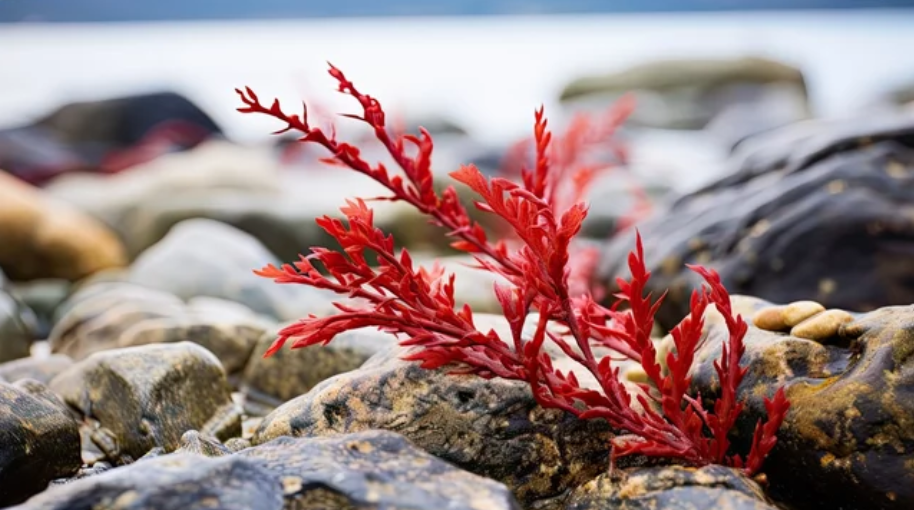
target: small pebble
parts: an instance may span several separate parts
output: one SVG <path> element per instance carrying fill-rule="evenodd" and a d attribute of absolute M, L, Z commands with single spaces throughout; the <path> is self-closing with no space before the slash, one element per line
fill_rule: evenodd
<path fill-rule="evenodd" d="M 787 326 L 784 321 L 784 307 L 780 306 L 775 306 L 771 307 L 766 307 L 759 310 L 753 315 L 751 320 L 755 327 L 763 330 L 772 331 L 779 331 L 786 330 Z"/>
<path fill-rule="evenodd" d="M 813 301 L 798 301 L 788 304 L 783 311 L 783 320 L 785 325 L 791 327 L 796 326 L 808 318 L 814 315 L 826 311 L 825 307 L 821 304 Z"/>
<path fill-rule="evenodd" d="M 854 320 L 853 316 L 849 313 L 845 311 L 836 309 L 830 309 L 811 317 L 792 328 L 790 334 L 793 336 L 822 342 L 821 341 L 837 336 L 839 328 L 844 324 Z"/>

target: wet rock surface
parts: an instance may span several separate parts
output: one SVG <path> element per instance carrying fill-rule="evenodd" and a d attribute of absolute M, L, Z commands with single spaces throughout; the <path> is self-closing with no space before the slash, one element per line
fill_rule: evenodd
<path fill-rule="evenodd" d="M 283 508 L 281 484 L 279 478 L 256 462 L 236 456 L 213 459 L 191 454 L 176 454 L 154 458 L 54 487 L 13 509 L 20 510 L 61 510 L 80 509 L 107 510 L 148 510 L 177 509 L 200 510 L 217 508 L 227 510 L 279 510 Z"/>
<path fill-rule="evenodd" d="M 265 418 L 253 437 L 253 444 L 262 444 L 281 436 L 320 436 L 380 429 L 397 432 L 425 451 L 470 472 L 505 483 L 522 505 L 558 495 L 567 488 L 588 481 L 608 467 L 608 442 L 612 436 L 606 425 L 596 421 L 581 421 L 561 411 L 543 409 L 536 404 L 526 384 L 514 381 L 488 380 L 473 376 L 448 375 L 445 369 L 431 371 L 398 359 L 407 352 L 395 346 L 374 356 L 360 368 L 325 380 L 306 394 L 287 402 Z"/>
<path fill-rule="evenodd" d="M 280 476 L 288 508 L 305 510 L 381 508 L 414 509 L 452 508 L 456 510 L 519 510 L 520 506 L 504 485 L 459 469 L 415 447 L 401 435 L 385 431 L 366 431 L 360 433 L 324 438 L 301 438 L 281 437 L 256 447 L 242 451 L 236 456 L 263 461 L 269 470 Z"/>
<path fill-rule="evenodd" d="M 636 468 L 617 475 L 604 474 L 577 488 L 566 498 L 564 510 L 643 510 L 653 509 L 676 510 L 775 510 L 775 506 L 770 504 L 759 485 L 746 478 L 739 471 L 721 466 L 708 466 L 699 469 L 676 466 L 650 468 Z"/>
<path fill-rule="evenodd" d="M 240 435 L 240 416 L 231 397 L 225 373 L 215 356 L 200 346 L 187 342 L 173 344 L 151 345 L 112 350 L 95 354 L 78 363 L 52 380 L 49 386 L 84 417 L 84 427 L 89 428 L 92 442 L 111 460 L 117 463 L 130 463 L 156 446 L 171 452 L 180 446 L 181 437 L 187 430 L 201 430 L 224 439 Z"/>
<path fill-rule="evenodd" d="M 770 483 L 769 494 L 775 499 L 795 508 L 868 508 L 891 509 L 910 508 L 914 503 L 914 392 L 910 355 L 914 349 L 914 306 L 884 308 L 864 314 L 853 314 L 853 321 L 835 324 L 831 322 L 833 334 L 818 341 L 750 326 L 743 361 L 750 368 L 739 391 L 749 408 L 737 424 L 740 447 L 744 448 L 757 419 L 765 413 L 761 398 L 772 395 L 777 387 L 784 385 L 791 408 L 778 434 L 779 442 L 765 463 L 764 470 Z M 710 314 L 707 341 L 697 357 L 693 384 L 708 400 L 715 396 L 719 388 L 710 360 L 719 356 L 721 344 L 726 337 L 725 326 Z M 750 305 L 761 315 L 776 305 L 753 299 Z M 829 310 L 808 316 L 805 321 L 814 321 Z"/>
<path fill-rule="evenodd" d="M 778 303 L 812 299 L 829 308 L 863 311 L 891 305 L 905 305 L 914 302 L 914 288 L 910 284 L 914 268 L 908 261 L 914 250 L 914 127 L 910 119 L 882 118 L 844 122 L 799 124 L 746 140 L 731 158 L 732 175 L 680 198 L 637 226 L 644 240 L 646 264 L 653 274 L 647 289 L 657 294 L 669 288 L 670 293 L 657 318 L 668 330 L 687 313 L 690 290 L 698 285 L 698 277 L 685 268 L 684 263 L 707 265 L 719 271 L 724 284 L 732 294 L 754 295 Z M 634 245 L 634 232 L 625 232 L 608 242 L 598 275 L 612 287 L 616 276 L 628 276 L 625 257 Z"/>
<path fill-rule="evenodd" d="M 42 490 L 54 479 L 72 475 L 81 467 L 79 425 L 60 407 L 40 396 L 33 395 L 25 388 L 0 382 L 0 506 L 16 504 Z"/>
<path fill-rule="evenodd" d="M 396 338 L 389 334 L 380 332 L 373 328 L 366 328 L 339 334 L 328 346 L 297 349 L 284 348 L 266 359 L 262 356 L 276 340 L 278 329 L 262 335 L 254 348 L 242 378 L 242 387 L 247 396 L 253 400 L 274 407 L 306 393 L 317 384 L 333 376 L 358 368 L 373 355 L 396 344 Z"/>

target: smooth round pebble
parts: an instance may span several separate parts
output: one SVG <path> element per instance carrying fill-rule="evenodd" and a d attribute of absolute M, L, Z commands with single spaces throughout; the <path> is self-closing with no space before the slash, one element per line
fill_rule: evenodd
<path fill-rule="evenodd" d="M 841 325 L 853 321 L 854 317 L 849 313 L 843 310 L 835 309 L 831 309 L 818 314 L 811 317 L 792 328 L 790 334 L 796 337 L 808 339 L 820 342 L 829 338 L 836 336 Z"/>

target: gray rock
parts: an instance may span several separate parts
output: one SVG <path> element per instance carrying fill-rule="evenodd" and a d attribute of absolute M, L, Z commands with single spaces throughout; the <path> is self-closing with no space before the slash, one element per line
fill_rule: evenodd
<path fill-rule="evenodd" d="M 253 352 L 242 379 L 242 388 L 247 396 L 257 402 L 274 406 L 304 394 L 319 383 L 335 375 L 356 369 L 373 355 L 390 347 L 396 343 L 395 336 L 370 328 L 364 328 L 339 334 L 329 346 L 298 349 L 283 348 L 266 359 L 263 355 L 277 338 L 277 331 L 272 331 L 262 335 Z"/>
<path fill-rule="evenodd" d="M 566 499 L 565 510 L 601 510 L 605 509 L 624 510 L 660 509 L 669 510 L 775 510 L 757 484 L 743 476 L 740 471 L 722 466 L 711 465 L 699 469 L 676 466 L 632 469 L 619 475 L 603 474 L 572 492 Z"/>
<path fill-rule="evenodd" d="M 195 219 L 179 223 L 158 243 L 141 254 L 132 265 L 129 278 L 131 282 L 168 292 L 185 300 L 200 296 L 216 297 L 244 304 L 257 313 L 283 320 L 297 319 L 311 313 L 321 313 L 333 311 L 326 294 L 313 288 L 296 285 L 280 285 L 252 273 L 270 263 L 278 263 L 274 255 L 268 251 L 253 237 L 232 227 L 212 220 Z"/>
<path fill-rule="evenodd" d="M 447 374 L 448 369 L 428 370 L 399 359 L 406 351 L 395 347 L 376 355 L 358 369 L 325 380 L 306 394 L 287 402 L 265 418 L 253 437 L 253 444 L 262 444 L 281 436 L 323 436 L 379 429 L 397 432 L 425 451 L 470 472 L 504 483 L 524 505 L 555 496 L 598 475 L 608 464 L 608 445 L 613 435 L 603 422 L 580 420 L 561 411 L 543 409 L 535 402 L 527 385 L 522 382 Z"/>
<path fill-rule="evenodd" d="M 260 462 L 234 456 L 213 459 L 191 454 L 175 454 L 161 456 L 54 487 L 10 510 L 70 510 L 81 509 L 104 510 L 162 510 L 167 509 L 200 510 L 216 509 L 225 510 L 281 510 L 283 506 L 281 482 L 277 476 L 264 468 Z"/>
<path fill-rule="evenodd" d="M 187 430 L 205 430 L 210 420 L 217 419 L 223 423 L 222 430 L 212 432 L 224 439 L 240 435 L 240 413 L 234 423 L 222 415 L 232 413 L 235 408 L 224 371 L 215 356 L 204 348 L 189 342 L 171 344 L 152 345 L 112 350 L 94 354 L 59 375 L 50 382 L 51 388 L 82 414 L 88 422 L 98 424 L 91 437 L 112 462 L 126 463 L 138 458 L 156 446 L 171 452 L 180 446 L 181 437 Z"/>
<path fill-rule="evenodd" d="M 239 452 L 236 456 L 264 462 L 269 470 L 281 477 L 287 507 L 302 510 L 393 509 L 412 510 L 438 509 L 469 510 L 519 510 L 520 506 L 504 485 L 459 469 L 417 448 L 402 436 L 387 431 L 366 431 L 361 433 L 325 438 L 299 438 L 281 437 L 262 445 Z"/>
<path fill-rule="evenodd" d="M 54 479 L 71 475 L 77 472 L 81 464 L 79 431 L 77 423 L 57 405 L 40 396 L 34 396 L 24 388 L 0 382 L 0 506 L 16 504 L 42 490 Z"/>
<path fill-rule="evenodd" d="M 10 382 L 15 382 L 21 379 L 32 379 L 40 382 L 46 384 L 57 375 L 73 365 L 73 360 L 65 355 L 54 354 L 48 357 L 39 358 L 35 357 L 24 358 L 0 364 L 0 379 Z"/>
<path fill-rule="evenodd" d="M 13 360 L 29 356 L 32 342 L 35 338 L 37 324 L 34 314 L 24 305 L 0 287 L 0 362 Z"/>
<path fill-rule="evenodd" d="M 910 118 L 882 118 L 797 125 L 746 141 L 733 156 L 729 176 L 682 197 L 638 225 L 644 244 L 646 266 L 653 273 L 646 290 L 658 294 L 670 291 L 656 318 L 668 330 L 688 313 L 690 291 L 699 285 L 699 277 L 686 268 L 685 264 L 700 264 L 716 269 L 730 292 L 783 303 L 813 298 L 828 307 L 865 312 L 883 306 L 914 303 L 914 288 L 907 283 L 914 275 L 914 267 L 907 262 L 914 250 L 914 123 Z M 626 257 L 635 246 L 633 230 L 618 235 L 606 244 L 598 274 L 598 279 L 614 292 L 616 276 L 628 277 Z"/>

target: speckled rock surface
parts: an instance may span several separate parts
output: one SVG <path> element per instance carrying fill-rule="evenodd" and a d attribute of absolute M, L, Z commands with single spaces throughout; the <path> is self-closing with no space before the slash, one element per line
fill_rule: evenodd
<path fill-rule="evenodd" d="M 186 453 L 200 455 L 208 457 L 218 457 L 230 454 L 233 452 L 222 444 L 219 440 L 214 437 L 205 435 L 195 430 L 191 430 L 184 433 L 181 438 L 181 445 L 174 453 Z"/>
<path fill-rule="evenodd" d="M 236 456 L 213 459 L 191 454 L 161 456 L 54 487 L 18 506 L 13 510 L 70 510 L 81 509 L 104 510 L 161 510 L 170 509 L 193 510 L 283 510 L 282 487 L 277 476 L 264 468 L 257 462 Z"/>
<path fill-rule="evenodd" d="M 194 343 L 182 342 L 174 344 L 151 345 L 113 350 L 94 354 L 53 379 L 49 386 L 86 419 L 84 426 L 93 428 L 92 439 L 113 462 L 126 463 L 138 458 L 154 447 L 172 451 L 180 446 L 181 437 L 187 430 L 201 430 L 224 439 L 240 435 L 240 414 L 236 413 L 235 420 L 228 419 L 235 409 L 224 371 L 213 354 Z M 210 420 L 218 420 L 220 430 L 209 431 Z"/>
<path fill-rule="evenodd" d="M 651 468 L 635 468 L 615 477 L 605 473 L 573 491 L 566 500 L 565 510 L 647 510 L 652 509 L 677 510 L 775 510 L 756 483 L 744 477 L 739 471 L 721 466 L 707 466 L 700 469 L 671 466 Z"/>
<path fill-rule="evenodd" d="M 273 330 L 262 335 L 253 351 L 243 376 L 242 387 L 249 398 L 275 407 L 286 401 L 304 394 L 320 382 L 332 376 L 358 368 L 373 355 L 396 344 L 396 338 L 392 335 L 380 332 L 373 328 L 364 328 L 340 334 L 329 345 L 293 350 L 287 347 L 266 358 L 262 356 L 276 339 L 278 330 Z"/>
<path fill-rule="evenodd" d="M 385 431 L 367 431 L 359 433 L 325 438 L 299 438 L 281 437 L 262 445 L 239 452 L 236 456 L 263 461 L 268 469 L 280 476 L 288 508 L 300 510 L 389 509 L 519 510 L 516 500 L 504 485 L 461 470 L 415 447 L 401 435 Z"/>
<path fill-rule="evenodd" d="M 763 415 L 762 397 L 771 395 L 779 385 L 784 385 L 792 406 L 778 434 L 779 441 L 763 468 L 770 482 L 769 495 L 778 501 L 802 509 L 859 508 L 899 509 L 914 507 L 914 379 L 910 356 L 914 351 L 914 306 L 884 308 L 864 314 L 854 314 L 854 321 L 839 325 L 834 336 L 818 341 L 750 327 L 745 341 L 746 347 L 743 363 L 749 370 L 740 389 L 741 396 L 747 399 L 747 409 L 737 424 L 737 447 L 744 448 L 757 419 Z M 707 342 L 696 358 L 694 386 L 707 398 L 713 398 L 720 389 L 709 360 L 719 357 L 721 343 L 726 337 L 725 326 L 711 313 L 708 320 Z M 755 300 L 753 305 L 758 311 L 773 304 Z"/>
<path fill-rule="evenodd" d="M 39 396 L 34 396 L 21 387 L 0 382 L 0 506 L 16 504 L 44 489 L 53 479 L 72 475 L 81 467 L 80 442 L 78 424 L 58 406 Z"/>
<path fill-rule="evenodd" d="M 605 424 L 595 421 L 583 421 L 561 411 L 543 409 L 536 404 L 527 385 L 517 381 L 487 380 L 473 376 L 448 375 L 445 369 L 431 371 L 398 359 L 406 353 L 400 348 L 392 348 L 373 357 L 360 368 L 323 381 L 308 393 L 286 403 L 265 418 L 252 439 L 257 445 L 282 436 L 319 436 L 382 429 L 400 433 L 420 448 L 463 469 L 505 483 L 523 505 L 558 495 L 569 487 L 585 482 L 605 470 L 608 464 L 608 442 L 612 436 Z"/>
<path fill-rule="evenodd" d="M 881 118 L 832 123 L 803 123 L 747 140 L 732 157 L 730 176 L 679 199 L 637 226 L 644 240 L 646 265 L 654 273 L 647 291 L 671 291 L 657 318 L 668 330 L 687 313 L 690 292 L 700 281 L 684 264 L 704 264 L 717 269 L 730 293 L 756 296 L 778 303 L 812 299 L 832 308 L 867 312 L 881 306 L 914 304 L 914 287 L 908 284 L 914 276 L 914 266 L 908 262 L 914 249 L 914 124 L 908 119 Z M 633 231 L 618 235 L 607 244 L 598 274 L 607 285 L 614 286 L 615 276 L 627 276 L 626 254 L 635 247 Z"/>

